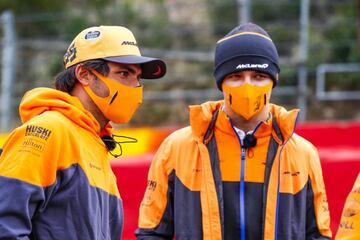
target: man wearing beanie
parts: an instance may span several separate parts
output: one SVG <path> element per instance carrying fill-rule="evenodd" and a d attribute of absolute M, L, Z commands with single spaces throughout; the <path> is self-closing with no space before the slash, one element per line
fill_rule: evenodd
<path fill-rule="evenodd" d="M 172 133 L 161 145 L 152 162 L 148 176 L 148 185 L 140 207 L 139 227 L 136 232 L 137 239 L 201 239 L 282 240 L 331 239 L 329 212 L 321 167 L 317 151 L 313 145 L 294 132 L 299 110 L 287 111 L 283 108 L 269 103 L 272 90 L 279 80 L 280 65 L 276 47 L 267 33 L 260 26 L 249 23 L 237 27 L 217 42 L 215 56 L 215 67 L 214 74 L 217 86 L 225 98 L 221 101 L 212 101 L 196 106 L 190 106 L 190 126 Z"/>
<path fill-rule="evenodd" d="M 48 240 L 52 239 L 73 240 L 79 239 L 90 240 L 121 240 L 123 221 L 123 208 L 115 177 L 110 167 L 109 154 L 117 143 L 112 137 L 112 127 L 109 121 L 121 124 L 128 122 L 142 101 L 142 86 L 139 82 L 140 78 L 151 79 L 160 78 L 165 74 L 166 66 L 162 60 L 141 56 L 137 43 L 131 31 L 125 27 L 115 26 L 96 26 L 84 30 L 77 35 L 70 45 L 64 57 L 64 70 L 56 77 L 55 84 L 56 89 L 44 88 L 36 88 L 26 93 L 20 105 L 20 116 L 23 124 L 12 132 L 4 145 L 0 160 L 0 239 L 31 239 Z"/>

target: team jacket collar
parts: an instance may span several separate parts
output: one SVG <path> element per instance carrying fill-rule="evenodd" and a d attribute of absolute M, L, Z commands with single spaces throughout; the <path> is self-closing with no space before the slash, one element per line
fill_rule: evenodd
<path fill-rule="evenodd" d="M 195 140 L 202 142 L 205 134 L 210 123 L 212 118 L 213 113 L 223 105 L 223 101 L 210 101 L 204 103 L 200 105 L 195 105 L 189 106 L 190 120 L 190 125 L 192 129 L 192 133 Z"/>
<path fill-rule="evenodd" d="M 295 131 L 297 120 L 300 110 L 298 109 L 294 109 L 290 111 L 288 111 L 284 108 L 276 105 L 274 104 L 270 104 L 270 111 L 271 113 L 275 118 L 281 132 L 283 138 L 282 142 L 274 133 L 273 135 L 274 137 L 281 145 L 289 139 Z"/>
<path fill-rule="evenodd" d="M 112 128 L 109 123 L 101 132 L 99 123 L 97 121 L 91 113 L 85 109 L 79 99 L 64 92 L 49 88 L 36 88 L 27 92 L 24 96 L 20 104 L 19 111 L 22 123 L 26 122 L 32 118 L 46 111 L 55 111 L 59 112 L 64 115 L 72 121 L 83 128 L 84 128 L 97 135 L 109 135 Z"/>
<path fill-rule="evenodd" d="M 222 100 L 218 101 L 212 101 L 206 102 L 200 105 L 193 105 L 189 107 L 190 117 L 190 125 L 192 129 L 192 133 L 195 140 L 202 142 L 205 134 L 210 123 L 212 118 L 213 113 L 223 105 L 225 101 Z M 274 136 L 276 140 L 281 144 L 290 138 L 293 133 L 296 126 L 296 121 L 299 111 L 299 109 L 288 111 L 281 107 L 274 104 L 270 104 L 270 113 L 274 116 L 276 120 L 279 125 L 280 130 L 284 140 L 279 139 L 278 137 Z M 234 134 L 232 127 L 228 118 L 223 111 L 220 110 L 219 117 L 220 123 L 215 126 L 220 129 L 220 130 L 230 134 Z M 269 120 L 263 123 L 255 134 L 257 137 L 261 137 L 263 134 L 268 135 L 269 129 L 272 125 L 271 117 Z"/>

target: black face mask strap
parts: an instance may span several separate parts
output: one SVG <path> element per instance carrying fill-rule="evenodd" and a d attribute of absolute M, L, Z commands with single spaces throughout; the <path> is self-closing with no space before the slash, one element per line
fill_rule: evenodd
<path fill-rule="evenodd" d="M 107 148 L 112 156 L 116 158 L 121 156 L 123 151 L 122 152 L 122 148 L 121 144 L 128 143 L 137 143 L 138 141 L 137 139 L 127 136 L 121 135 L 117 135 L 113 134 L 112 136 L 107 135 L 102 137 L 102 139 Z M 116 145 L 118 145 L 120 150 L 120 154 L 116 154 L 112 152 L 116 147 Z M 118 141 L 118 138 L 122 139 L 126 139 L 123 141 Z"/>

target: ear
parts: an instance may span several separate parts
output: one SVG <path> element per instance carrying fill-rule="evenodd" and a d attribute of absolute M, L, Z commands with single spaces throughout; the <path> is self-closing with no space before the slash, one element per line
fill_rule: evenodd
<path fill-rule="evenodd" d="M 81 84 L 86 86 L 89 85 L 90 81 L 94 78 L 94 75 L 88 70 L 90 69 L 85 68 L 83 64 L 78 64 L 75 69 L 75 73 L 76 77 Z"/>

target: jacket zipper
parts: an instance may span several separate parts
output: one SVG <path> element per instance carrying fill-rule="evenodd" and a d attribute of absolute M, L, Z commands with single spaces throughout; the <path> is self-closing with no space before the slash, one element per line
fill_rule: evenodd
<path fill-rule="evenodd" d="M 232 124 L 231 124 L 236 136 L 237 136 L 241 149 L 241 159 L 240 164 L 241 162 L 240 171 L 239 194 L 239 198 L 240 216 L 240 240 L 246 240 L 246 234 L 245 227 L 246 229 L 245 208 L 245 167 L 246 153 L 246 149 L 242 146 L 244 146 L 243 139 L 240 138 L 237 132 Z M 260 126 L 263 122 L 260 122 L 254 129 L 252 133 L 254 135 L 256 131 Z"/>
<path fill-rule="evenodd" d="M 241 145 L 241 163 L 240 182 L 240 227 L 240 238 L 241 240 L 245 240 L 245 181 L 244 177 L 245 173 L 245 163 L 246 153 L 246 149 L 242 147 L 243 145 L 243 140 L 240 141 Z"/>
<path fill-rule="evenodd" d="M 241 149 L 240 164 L 240 173 L 239 192 L 239 198 L 240 218 L 240 240 L 245 240 L 245 191 L 245 181 L 244 177 L 245 173 L 245 165 L 246 153 L 246 149 L 242 147 L 243 145 L 243 140 L 238 136 L 237 132 L 233 126 L 232 127 L 237 137 L 240 144 Z"/>

